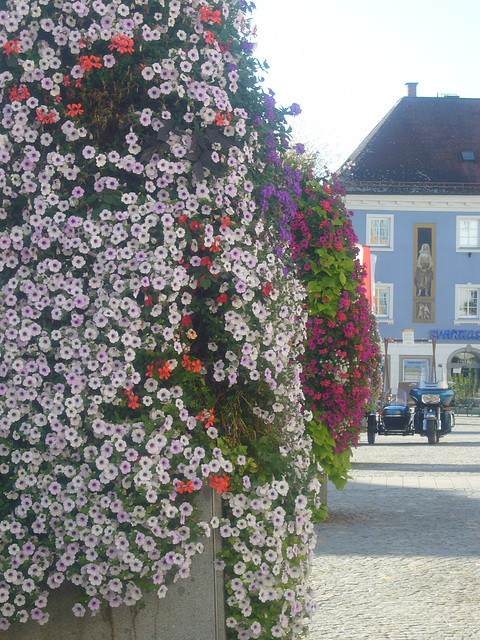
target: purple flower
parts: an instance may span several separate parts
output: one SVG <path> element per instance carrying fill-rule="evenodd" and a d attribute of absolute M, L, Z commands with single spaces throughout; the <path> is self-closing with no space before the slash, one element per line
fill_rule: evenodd
<path fill-rule="evenodd" d="M 253 50 L 255 46 L 255 44 L 247 41 L 248 40 L 244 40 L 241 42 L 241 46 L 244 52 L 249 53 L 251 53 Z"/>
<path fill-rule="evenodd" d="M 305 153 L 305 146 L 301 143 L 296 143 L 293 148 L 295 152 L 299 155 L 301 155 Z"/>
<path fill-rule="evenodd" d="M 32 611 L 30 613 L 32 619 L 37 621 L 42 619 L 43 618 L 45 614 L 39 607 L 32 609 Z"/>
<path fill-rule="evenodd" d="M 130 472 L 131 468 L 131 466 L 129 462 L 127 461 L 122 461 L 119 466 L 119 468 L 122 474 L 125 474 Z"/>
<path fill-rule="evenodd" d="M 290 107 L 290 111 L 291 115 L 296 116 L 300 114 L 301 113 L 301 109 L 299 105 L 297 103 L 293 103 Z"/>
<path fill-rule="evenodd" d="M 75 617 L 82 617 L 85 615 L 86 611 L 84 607 L 81 604 L 77 603 L 72 607 L 72 611 Z"/>
<path fill-rule="evenodd" d="M 88 608 L 92 611 L 96 611 L 99 610 L 101 602 L 96 598 L 92 598 L 89 602 L 88 604 Z"/>

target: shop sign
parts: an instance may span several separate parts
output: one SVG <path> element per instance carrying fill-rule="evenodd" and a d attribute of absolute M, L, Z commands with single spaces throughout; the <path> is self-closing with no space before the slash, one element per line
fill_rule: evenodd
<path fill-rule="evenodd" d="M 434 339 L 453 340 L 480 340 L 480 330 L 448 330 L 430 330 L 430 338 Z"/>

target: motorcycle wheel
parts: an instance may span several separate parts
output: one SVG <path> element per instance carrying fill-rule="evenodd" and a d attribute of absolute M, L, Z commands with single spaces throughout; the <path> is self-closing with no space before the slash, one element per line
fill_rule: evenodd
<path fill-rule="evenodd" d="M 437 444 L 438 440 L 438 438 L 437 425 L 436 420 L 432 419 L 427 421 L 427 425 L 426 430 L 427 435 L 428 443 L 432 445 Z"/>
<path fill-rule="evenodd" d="M 367 429 L 367 438 L 368 444 L 373 445 L 375 442 L 375 435 L 376 435 L 375 431 L 371 430 L 372 429 Z"/>

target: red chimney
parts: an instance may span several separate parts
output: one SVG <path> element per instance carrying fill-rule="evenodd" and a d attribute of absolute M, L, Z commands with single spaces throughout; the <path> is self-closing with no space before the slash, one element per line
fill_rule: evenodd
<path fill-rule="evenodd" d="M 407 97 L 417 97 L 416 88 L 418 83 L 409 83 L 407 82 L 406 84 L 408 92 L 407 95 Z"/>

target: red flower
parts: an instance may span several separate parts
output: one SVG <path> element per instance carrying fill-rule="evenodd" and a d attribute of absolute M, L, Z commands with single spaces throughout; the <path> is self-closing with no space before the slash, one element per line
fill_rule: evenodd
<path fill-rule="evenodd" d="M 231 121 L 232 118 L 230 113 L 228 110 L 224 113 L 223 114 L 220 110 L 216 112 L 216 116 L 214 122 L 215 122 L 217 126 L 223 126 L 228 125 Z"/>
<path fill-rule="evenodd" d="M 6 55 L 10 55 L 10 53 L 19 53 L 20 51 L 20 42 L 19 40 L 13 41 L 15 40 L 10 40 L 3 45 L 4 52 Z"/>
<path fill-rule="evenodd" d="M 262 288 L 262 293 L 264 297 L 267 297 L 273 290 L 273 288 L 270 282 L 268 280 L 265 285 Z"/>
<path fill-rule="evenodd" d="M 207 5 L 204 5 L 200 10 L 200 18 L 202 22 L 208 22 L 210 11 Z"/>
<path fill-rule="evenodd" d="M 200 18 L 202 22 L 206 22 L 211 21 L 212 23 L 216 23 L 221 24 L 221 16 L 220 11 L 216 10 L 217 11 L 211 11 L 208 6 L 209 5 L 204 5 L 200 10 Z"/>
<path fill-rule="evenodd" d="M 66 115 L 70 117 L 74 117 L 74 116 L 83 114 L 83 109 L 81 109 L 82 104 L 78 103 L 80 104 L 71 104 L 67 105 L 67 108 Z"/>
<path fill-rule="evenodd" d="M 214 415 L 213 410 L 212 408 L 209 412 L 209 417 L 207 421 L 206 421 L 204 425 L 205 429 L 207 429 L 211 426 L 213 425 L 214 419 Z"/>
<path fill-rule="evenodd" d="M 211 426 L 212 426 L 214 421 L 214 417 L 213 408 L 209 410 L 210 411 L 202 410 L 196 417 L 196 419 L 203 423 L 205 423 L 204 425 L 205 429 L 207 429 Z M 208 419 L 206 416 L 208 413 Z"/>
<path fill-rule="evenodd" d="M 221 226 L 222 228 L 226 228 L 228 226 L 232 226 L 233 224 L 229 217 L 227 216 L 221 218 L 221 222 L 222 222 Z"/>
<path fill-rule="evenodd" d="M 210 252 L 214 252 L 214 253 L 220 250 L 221 246 L 220 243 L 220 239 L 217 235 L 215 238 L 215 239 L 210 248 L 209 247 Z"/>
<path fill-rule="evenodd" d="M 219 10 L 215 10 L 217 11 L 210 12 L 210 16 L 209 17 L 212 23 L 216 23 L 220 24 L 221 22 L 221 15 Z"/>
<path fill-rule="evenodd" d="M 91 70 L 93 68 L 101 68 L 102 65 L 100 61 L 100 58 L 96 56 L 91 55 L 89 56 L 83 56 L 79 58 L 80 66 L 82 70 L 87 71 Z"/>
<path fill-rule="evenodd" d="M 138 408 L 140 405 L 138 396 L 129 396 L 128 401 L 128 407 L 134 409 Z"/>
<path fill-rule="evenodd" d="M 111 43 L 109 46 L 109 50 L 116 50 L 120 53 L 126 53 L 131 54 L 135 52 L 133 47 L 134 43 L 133 40 L 126 36 L 121 34 L 117 34 L 117 35 L 111 38 Z"/>
<path fill-rule="evenodd" d="M 37 109 L 36 112 L 37 113 L 36 120 L 40 121 L 43 124 L 51 124 L 56 122 L 57 120 L 57 114 L 53 112 L 49 112 L 47 111 L 45 112 L 40 109 Z"/>
<path fill-rule="evenodd" d="M 171 376 L 171 371 L 170 366 L 168 362 L 165 362 L 162 366 L 158 368 L 158 371 L 160 379 L 167 379 Z"/>
<path fill-rule="evenodd" d="M 11 102 L 16 101 L 20 101 L 24 99 L 28 99 L 31 95 L 28 89 L 24 84 L 19 87 L 15 84 L 14 86 L 8 89 L 10 100 Z"/>
<path fill-rule="evenodd" d="M 190 493 L 195 490 L 192 481 L 188 480 L 186 484 L 182 481 L 178 481 L 178 482 L 175 487 L 176 491 L 181 494 L 186 492 Z"/>
<path fill-rule="evenodd" d="M 188 315 L 187 315 L 182 318 L 181 323 L 182 326 L 188 326 L 192 321 L 191 317 Z"/>
<path fill-rule="evenodd" d="M 197 373 L 201 371 L 202 366 L 200 360 L 196 360 L 195 362 L 191 361 L 191 364 L 193 372 Z"/>
<path fill-rule="evenodd" d="M 226 293 L 223 293 L 219 295 L 216 300 L 217 300 L 218 303 L 221 304 L 225 303 L 227 301 L 227 297 Z"/>
<path fill-rule="evenodd" d="M 217 490 L 219 494 L 221 494 L 227 491 L 230 484 L 229 477 L 224 474 L 221 476 L 214 476 L 210 475 L 209 478 L 210 479 L 209 486 Z"/>
<path fill-rule="evenodd" d="M 215 42 L 215 38 L 213 33 L 207 30 L 205 32 L 205 39 L 207 44 L 214 44 Z"/>

